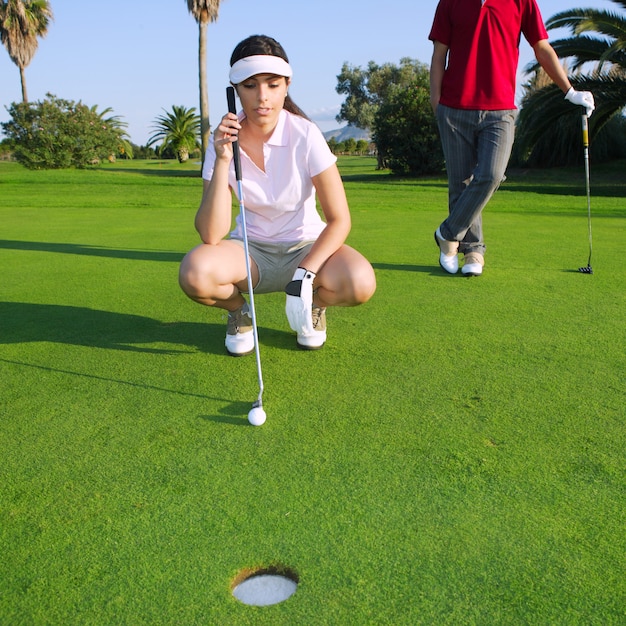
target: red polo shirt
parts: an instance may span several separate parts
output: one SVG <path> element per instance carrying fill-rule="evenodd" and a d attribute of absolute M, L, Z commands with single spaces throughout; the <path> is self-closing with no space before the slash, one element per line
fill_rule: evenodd
<path fill-rule="evenodd" d="M 442 43 L 449 47 L 448 62 L 443 80 L 440 104 L 454 108 L 480 110 L 499 110 L 515 108 L 516 75 L 519 58 L 519 45 L 522 33 L 531 46 L 548 37 L 539 8 L 534 0 L 485 0 L 483 5 L 480 0 L 440 0 L 435 15 L 429 39 Z"/>

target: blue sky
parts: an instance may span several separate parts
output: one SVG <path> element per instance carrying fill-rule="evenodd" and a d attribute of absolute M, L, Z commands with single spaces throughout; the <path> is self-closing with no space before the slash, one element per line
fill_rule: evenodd
<path fill-rule="evenodd" d="M 99 112 L 110 106 L 128 125 L 128 133 L 135 144 L 146 144 L 155 118 L 173 105 L 198 106 L 197 40 L 198 26 L 187 10 L 185 0 L 110 0 L 103 2 L 84 0 L 50 0 L 55 19 L 26 72 L 29 101 L 41 100 L 48 91 L 61 98 L 81 101 L 90 106 L 97 105 Z M 277 39 L 287 51 L 295 73 L 290 95 L 324 131 L 340 126 L 334 119 L 344 98 L 335 92 L 337 77 L 344 62 L 365 67 L 369 61 L 398 63 L 402 57 L 410 57 L 429 64 L 432 48 L 428 35 L 437 2 L 433 0 L 395 0 L 383 3 L 372 0 L 318 0 L 306 3 L 293 0 L 222 0 L 218 21 L 208 27 L 208 70 L 210 118 L 213 125 L 226 110 L 225 89 L 228 83 L 228 61 L 233 48 L 241 40 L 251 34 L 267 34 Z M 4 47 L 0 47 L 0 122 L 8 119 L 6 107 L 12 102 L 21 100 L 19 73 Z M 538 0 L 545 20 L 556 13 L 574 7 L 612 8 L 616 5 L 608 0 Z M 522 42 L 520 68 L 532 59 L 532 52 L 527 44 Z M 551 33 L 552 40 L 564 33 Z"/>

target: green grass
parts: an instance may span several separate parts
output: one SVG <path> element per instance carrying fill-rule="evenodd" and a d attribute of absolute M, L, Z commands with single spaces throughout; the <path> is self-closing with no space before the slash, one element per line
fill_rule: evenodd
<path fill-rule="evenodd" d="M 579 168 L 511 173 L 484 213 L 488 260 L 483 278 L 444 275 L 431 234 L 446 213 L 445 179 L 399 179 L 375 170 L 371 158 L 343 158 L 340 163 L 354 217 L 350 242 L 369 258 L 377 271 L 378 293 L 363 307 L 328 311 L 329 339 L 323 351 L 299 352 L 284 316 L 284 297 L 275 293 L 257 299 L 268 421 L 262 428 L 247 426 L 246 415 L 258 392 L 254 359 L 223 354 L 224 315 L 189 302 L 177 287 L 178 261 L 198 241 L 192 224 L 201 189 L 196 166 L 154 161 L 118 163 L 93 171 L 28 172 L 14 163 L 0 163 L 0 381 L 0 555 L 0 624 L 408 624 L 625 624 L 626 515 L 624 348 L 626 275 L 622 253 L 626 220 L 624 162 L 592 169 L 593 276 L 575 271 L 588 260 L 585 179 Z M 231 596 L 230 583 L 242 569 L 273 565 L 291 568 L 299 575 L 298 593 L 282 604 L 264 608 L 243 606 Z"/>

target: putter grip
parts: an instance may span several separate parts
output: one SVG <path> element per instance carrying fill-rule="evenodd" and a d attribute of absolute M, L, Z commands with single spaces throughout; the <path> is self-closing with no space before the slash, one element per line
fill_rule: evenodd
<path fill-rule="evenodd" d="M 235 168 L 236 178 L 238 181 L 242 181 L 241 171 L 241 167 L 239 147 L 238 141 L 236 141 L 232 144 L 233 148 L 233 156 Z M 226 89 L 227 100 L 228 104 L 228 112 L 237 114 L 236 113 L 235 92 L 233 86 L 228 86 Z"/>

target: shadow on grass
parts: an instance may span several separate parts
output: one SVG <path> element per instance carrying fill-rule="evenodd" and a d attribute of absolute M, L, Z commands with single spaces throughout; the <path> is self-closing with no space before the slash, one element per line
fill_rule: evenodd
<path fill-rule="evenodd" d="M 169 354 L 184 353 L 188 350 L 146 347 L 140 344 L 164 343 L 193 348 L 204 353 L 225 355 L 224 336 L 226 323 L 173 322 L 165 323 L 148 317 L 72 306 L 7 302 L 0 302 L 0 344 L 39 342 L 49 342 L 154 354 Z M 259 327 L 260 343 L 287 350 L 297 350 L 294 333 L 278 329 Z"/>
<path fill-rule="evenodd" d="M 241 426 L 251 426 L 247 419 L 247 415 L 252 407 L 252 405 L 254 398 L 248 402 L 242 401 L 231 402 L 231 403 L 220 409 L 220 415 L 200 415 L 199 419 L 210 422 L 221 424 Z"/>
<path fill-rule="evenodd" d="M 224 342 L 225 324 L 215 324 L 188 322 L 164 323 L 147 317 L 69 306 L 0 302 L 0 345 L 33 342 L 48 342 L 152 354 L 174 354 L 187 352 L 187 350 L 163 349 L 141 346 L 141 344 L 166 343 L 195 348 L 205 353 L 225 355 Z M 68 369 L 24 362 L 14 359 L 0 358 L 0 362 L 23 367 L 101 381 L 112 382 L 116 384 L 227 403 L 216 415 L 200 415 L 202 419 L 218 423 L 242 426 L 248 424 L 246 417 L 256 397 L 246 401 L 238 401 L 159 386 Z M 260 329 L 264 338 L 273 345 L 296 350 L 293 334 L 273 329 Z"/>
<path fill-rule="evenodd" d="M 509 192 L 524 193 L 529 193 L 541 195 L 550 195 L 580 197 L 586 197 L 586 187 L 579 182 L 571 185 L 566 184 L 548 183 L 525 184 L 518 181 L 511 181 L 511 184 L 504 183 L 497 193 Z M 626 195 L 626 191 L 624 186 L 608 183 L 606 184 L 596 184 L 591 187 L 591 197 L 603 197 L 616 199 L 616 208 L 622 215 L 624 211 L 618 199 Z"/>
<path fill-rule="evenodd" d="M 424 187 L 424 186 L 438 188 L 447 189 L 448 185 L 445 179 L 437 179 L 430 176 L 418 177 L 414 177 L 395 175 L 385 171 L 385 172 L 350 174 L 342 173 L 341 179 L 345 183 L 369 183 L 379 185 L 392 185 L 396 186 L 400 184 L 409 186 Z"/>
<path fill-rule="evenodd" d="M 170 262 L 178 263 L 185 257 L 183 253 L 154 250 L 142 250 L 122 249 L 78 244 L 5 240 L 0 240 L 0 249 L 9 249 L 31 251 L 36 251 L 78 255 L 149 261 Z"/>
<path fill-rule="evenodd" d="M 422 273 L 427 273 L 433 275 L 439 275 L 443 270 L 440 270 L 439 266 L 435 265 L 431 265 L 425 266 L 421 265 L 401 264 L 379 263 L 371 263 L 374 269 L 384 270 L 399 271 Z"/>
<path fill-rule="evenodd" d="M 199 418 L 207 421 L 238 426 L 249 426 L 247 419 L 247 414 L 253 402 L 237 401 L 232 403 L 229 399 L 163 387 L 121 379 L 108 377 L 82 372 L 78 372 L 60 368 L 35 364 L 9 359 L 0 358 L 0 362 L 21 367 L 79 377 L 126 386 L 182 396 L 227 403 L 225 407 L 219 408 L 221 415 L 200 415 Z"/>
<path fill-rule="evenodd" d="M 27 368 L 44 371 L 51 372 L 99 381 L 112 382 L 121 385 L 152 390 L 190 397 L 226 402 L 229 400 L 214 397 L 203 394 L 188 392 L 174 389 L 170 389 L 153 385 L 126 380 L 102 376 L 83 372 L 79 372 L 66 369 L 40 365 L 11 359 L 0 358 L 0 362 Z M 244 406 L 243 401 L 236 404 Z"/>
<path fill-rule="evenodd" d="M 566 195 L 576 197 L 586 197 L 586 189 L 583 165 L 579 167 L 555 168 L 538 169 L 508 168 L 506 179 L 499 191 L 510 191 L 543 195 Z M 623 180 L 621 166 L 612 164 L 607 164 L 597 169 L 592 171 L 590 185 L 592 197 L 622 198 L 626 196 L 626 185 Z M 617 202 L 615 207 L 619 212 L 623 212 L 623 203 Z"/>
<path fill-rule="evenodd" d="M 569 195 L 577 197 L 586 195 L 584 172 L 581 168 L 530 169 L 512 168 L 507 170 L 506 179 L 499 192 L 508 191 L 546 195 Z M 385 171 L 351 174 L 347 170 L 342 172 L 343 183 L 367 183 L 379 186 L 389 186 L 426 187 L 447 189 L 447 179 L 430 176 L 419 177 L 397 176 Z M 591 175 L 591 196 L 617 198 L 626 197 L 626 184 L 622 179 L 621 170 L 610 167 L 604 167 Z M 617 210 L 624 207 L 620 204 L 616 206 Z"/>
<path fill-rule="evenodd" d="M 165 323 L 146 317 L 92 309 L 82 307 L 42 304 L 0 302 L 0 344 L 35 342 L 51 342 L 128 351 L 161 354 L 173 354 L 184 350 L 143 347 L 139 344 L 165 343 L 196 348 L 202 352 L 224 354 L 223 341 L 224 325 L 188 322 Z"/>
<path fill-rule="evenodd" d="M 193 164 L 195 169 L 191 169 L 189 165 L 182 165 L 178 169 L 177 164 L 168 162 L 154 161 L 154 168 L 146 166 L 141 168 L 108 166 L 102 169 L 108 172 L 118 172 L 128 174 L 137 174 L 145 176 L 154 176 L 172 178 L 201 178 L 201 173 L 200 164 Z"/>

